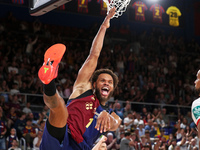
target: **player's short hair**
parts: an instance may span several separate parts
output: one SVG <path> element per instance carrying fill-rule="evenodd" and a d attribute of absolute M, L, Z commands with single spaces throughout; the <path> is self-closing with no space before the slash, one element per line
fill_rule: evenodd
<path fill-rule="evenodd" d="M 115 73 L 114 74 L 112 70 L 108 69 L 98 69 L 100 70 L 96 70 L 93 74 L 90 80 L 91 80 L 92 86 L 93 84 L 93 83 L 97 81 L 99 75 L 105 73 L 111 75 L 113 79 L 114 89 L 116 88 L 119 81 L 118 82 L 118 78 L 116 74 Z"/>

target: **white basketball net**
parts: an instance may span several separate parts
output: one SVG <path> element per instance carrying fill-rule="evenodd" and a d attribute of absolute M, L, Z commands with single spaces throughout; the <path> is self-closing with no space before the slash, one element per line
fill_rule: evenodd
<path fill-rule="evenodd" d="M 115 17 L 118 18 L 120 16 L 125 12 L 127 7 L 129 4 L 131 0 L 102 0 L 106 3 L 107 7 L 107 14 L 109 12 L 111 8 L 115 7 L 116 8 L 115 15 L 111 18 Z"/>

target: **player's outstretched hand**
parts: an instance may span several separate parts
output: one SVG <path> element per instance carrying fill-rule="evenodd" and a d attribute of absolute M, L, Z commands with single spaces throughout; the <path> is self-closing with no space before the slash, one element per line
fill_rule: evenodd
<path fill-rule="evenodd" d="M 104 27 L 108 28 L 110 27 L 110 19 L 114 16 L 116 9 L 114 6 L 113 8 L 111 8 L 103 23 L 102 26 L 106 26 Z"/>
<path fill-rule="evenodd" d="M 111 8 L 107 16 L 108 18 L 112 18 L 114 16 L 116 9 L 114 6 L 113 8 Z"/>
<path fill-rule="evenodd" d="M 105 111 L 102 111 L 99 115 L 97 119 L 97 122 L 95 128 L 98 130 L 100 130 L 100 133 L 108 131 L 110 128 L 110 120 L 109 113 Z"/>

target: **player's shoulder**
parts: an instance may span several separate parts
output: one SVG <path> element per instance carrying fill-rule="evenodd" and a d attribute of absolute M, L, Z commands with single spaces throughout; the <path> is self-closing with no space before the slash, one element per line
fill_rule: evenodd
<path fill-rule="evenodd" d="M 85 97 L 92 96 L 93 94 L 93 93 L 92 89 L 86 89 L 88 90 L 79 91 L 73 94 L 72 92 L 73 96 L 70 96 L 69 100 L 78 99 L 84 98 Z"/>
<path fill-rule="evenodd" d="M 200 104 L 200 97 L 196 99 L 195 99 L 192 104 L 196 104 L 196 103 Z"/>
<path fill-rule="evenodd" d="M 70 99 L 74 99 L 80 96 L 86 92 L 92 90 L 92 86 L 90 82 L 87 84 L 79 84 L 73 87 L 73 89 L 72 93 L 69 98 Z"/>

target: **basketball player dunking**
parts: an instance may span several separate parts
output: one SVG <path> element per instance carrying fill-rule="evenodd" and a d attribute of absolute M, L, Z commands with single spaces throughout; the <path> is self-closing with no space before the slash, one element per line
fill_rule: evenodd
<path fill-rule="evenodd" d="M 56 90 L 55 82 L 54 80 L 57 76 L 59 63 L 63 56 L 65 51 L 65 46 L 62 44 L 56 44 L 49 48 L 46 52 L 44 58 L 44 62 L 43 66 L 39 69 L 38 75 L 40 79 L 44 84 L 44 95 L 43 95 L 45 104 L 50 108 L 50 114 L 45 127 L 41 144 L 39 149 L 46 150 L 91 150 L 93 144 L 99 136 L 108 131 L 113 131 L 117 129 L 121 122 L 121 119 L 110 109 L 105 104 L 112 95 L 115 88 L 117 86 L 118 80 L 117 76 L 110 70 L 106 69 L 102 69 L 95 71 L 97 63 L 103 44 L 104 37 L 107 29 L 110 25 L 110 20 L 115 13 L 115 8 L 112 8 L 109 12 L 101 26 L 96 36 L 93 41 L 91 49 L 89 55 L 80 70 L 79 70 L 77 78 L 74 84 L 72 93 L 66 106 L 65 103 Z"/>

